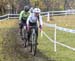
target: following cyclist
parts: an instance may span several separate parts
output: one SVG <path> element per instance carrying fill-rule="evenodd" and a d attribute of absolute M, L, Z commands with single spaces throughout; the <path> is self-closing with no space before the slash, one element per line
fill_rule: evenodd
<path fill-rule="evenodd" d="M 33 14 L 33 9 L 35 8 L 31 7 L 29 11 L 31 15 L 32 12 Z"/>
<path fill-rule="evenodd" d="M 23 38 L 22 30 L 23 26 L 27 24 L 26 23 L 28 17 L 30 13 L 29 12 L 29 6 L 25 6 L 24 8 L 25 9 L 21 11 L 19 18 L 20 22 L 19 20 L 20 30 L 20 34 Z"/>
<path fill-rule="evenodd" d="M 42 16 L 40 14 L 41 10 L 38 8 L 34 8 L 33 11 L 34 12 L 30 14 L 27 20 L 27 24 L 28 36 L 28 41 L 30 41 L 31 29 L 28 28 L 31 27 L 35 26 L 36 28 L 35 27 L 36 34 L 36 38 L 37 36 L 36 40 L 37 40 L 38 36 L 38 21 L 39 23 L 39 27 L 41 31 L 42 29 L 42 24 L 43 26 L 42 20 Z"/>

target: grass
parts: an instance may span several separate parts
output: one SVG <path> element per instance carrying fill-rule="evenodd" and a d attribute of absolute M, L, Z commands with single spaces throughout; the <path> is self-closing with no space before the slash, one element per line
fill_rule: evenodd
<path fill-rule="evenodd" d="M 40 53 L 41 51 L 43 55 L 44 54 L 47 58 L 48 56 L 48 60 L 63 61 L 74 61 L 75 59 L 75 51 L 73 51 L 69 49 L 64 47 L 57 44 L 57 51 L 55 54 L 54 50 L 53 46 L 54 47 L 53 43 L 48 40 L 45 36 L 41 37 L 40 38 L 40 33 L 39 35 L 38 41 L 39 43 L 38 48 L 40 51 Z M 54 16 L 52 21 L 49 21 L 49 23 L 54 23 L 52 24 L 56 23 L 58 26 L 67 27 L 65 28 L 75 29 L 75 24 L 74 26 L 75 20 L 75 16 L 73 15 L 69 16 Z M 75 34 L 67 33 L 62 31 L 58 31 L 57 29 L 57 41 L 58 41 L 67 45 L 72 46 L 70 47 L 75 47 Z M 8 31 L 8 27 L 9 28 L 17 27 L 17 21 L 18 23 L 17 19 L 11 20 L 13 19 L 11 19 L 6 21 L 0 22 L 0 28 L 5 28 L 7 29 L 3 30 L 0 29 L 0 43 L 4 43 L 3 42 L 3 34 Z M 44 25 L 43 31 L 45 31 L 48 35 L 50 37 L 53 39 L 54 39 L 54 29 L 53 28 L 49 28 L 45 26 Z M 0 60 L 3 61 L 4 61 L 3 58 L 4 60 L 4 55 L 0 53 Z M 1 52 L 3 48 L 2 45 L 3 44 L 0 44 L 0 52 Z M 10 57 L 9 59 L 10 56 L 6 57 L 9 58 L 7 61 L 10 61 Z M 46 18 L 44 18 L 45 23 L 46 22 Z M 11 38 L 10 38 L 10 39 L 14 40 Z"/>
<path fill-rule="evenodd" d="M 64 47 L 57 44 L 57 52 L 55 54 L 54 50 L 53 46 L 54 47 L 52 42 L 50 42 L 44 35 L 43 38 L 38 38 L 40 39 L 39 42 L 39 48 L 46 56 L 51 57 L 57 61 L 74 61 L 75 60 L 74 55 L 75 55 L 75 51 L 73 51 L 69 49 Z M 62 43 L 63 43 L 72 47 L 75 47 L 75 44 L 74 41 L 75 43 L 74 39 L 75 41 L 74 35 L 75 37 L 74 33 L 72 38 L 71 40 L 71 35 L 73 35 L 65 32 L 66 33 L 64 37 L 64 32 L 58 31 L 57 32 L 58 36 L 57 34 L 57 40 Z M 53 37 L 54 35 L 53 31 L 55 30 L 45 27 L 47 28 L 43 30 L 47 33 L 47 35 L 53 39 L 55 39 Z M 61 36 L 61 34 L 62 34 L 62 35 Z M 68 38 L 68 36 L 69 36 L 69 37 Z M 67 39 L 67 40 L 66 41 L 66 39 Z M 73 40 L 73 41 L 72 42 L 72 40 Z M 41 46 L 41 47 L 40 48 L 40 46 Z"/>
<path fill-rule="evenodd" d="M 41 53 L 38 49 L 38 53 L 36 57 L 35 55 L 35 57 L 31 55 L 28 51 L 28 50 L 25 49 L 23 45 L 24 41 L 20 40 L 20 38 L 18 34 L 18 27 L 17 29 L 18 25 L 18 20 L 14 19 L 9 19 L 11 20 L 7 20 L 0 23 L 2 23 L 3 23 L 3 25 L 1 24 L 0 31 L 0 61 L 35 61 L 33 60 L 38 61 L 47 61 L 46 57 L 47 58 L 43 53 Z M 7 26 L 6 24 L 7 22 Z M 11 25 L 11 23 L 12 23 L 12 24 Z M 8 27 L 8 25 L 9 25 L 9 26 Z"/>
<path fill-rule="evenodd" d="M 51 20 L 47 23 L 52 23 L 52 24 L 56 23 L 58 27 L 59 26 L 68 28 L 75 29 L 75 24 L 74 26 L 75 22 L 75 15 L 69 15 L 67 16 L 54 16 L 53 15 L 52 20 Z M 44 17 L 43 20 L 47 22 L 47 18 Z"/>
<path fill-rule="evenodd" d="M 46 56 L 51 57 L 57 61 L 74 61 L 75 59 L 75 51 L 73 51 L 69 49 L 64 47 L 57 44 L 57 52 L 56 53 L 52 50 L 54 50 L 53 45 L 53 43 L 48 40 L 44 35 L 43 38 L 39 38 L 39 44 L 40 42 L 39 47 L 39 48 Z M 73 14 L 73 16 L 57 16 L 53 17 L 53 20 L 51 21 L 47 22 L 53 24 L 55 23 L 59 26 L 66 27 L 66 28 L 75 29 L 75 24 L 74 26 L 75 22 L 75 18 Z M 62 43 L 70 46 L 75 48 L 75 34 L 68 33 L 63 31 L 58 31 L 57 29 L 57 41 L 61 42 Z M 49 28 L 45 26 L 44 25 L 44 29 L 43 29 L 47 34 L 47 35 L 53 39 L 54 39 L 54 29 L 53 28 Z M 44 20 L 46 23 L 45 19 L 46 21 L 46 17 Z M 66 24 L 67 24 L 67 25 L 66 26 Z M 41 47 L 40 48 L 40 46 L 41 46 Z"/>
<path fill-rule="evenodd" d="M 17 22 L 18 24 L 18 20 L 16 19 L 12 20 L 14 19 L 10 19 L 10 20 L 1 21 L 0 24 L 0 28 L 8 28 L 17 27 L 18 26 Z"/>

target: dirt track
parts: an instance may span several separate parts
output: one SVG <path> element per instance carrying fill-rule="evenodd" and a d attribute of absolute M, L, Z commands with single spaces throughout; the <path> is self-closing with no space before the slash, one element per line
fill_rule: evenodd
<path fill-rule="evenodd" d="M 3 61 L 54 61 L 50 59 L 49 59 L 38 50 L 37 55 L 36 56 L 32 56 L 28 51 L 25 47 L 24 49 L 23 43 L 24 45 L 24 41 L 21 40 L 17 29 L 11 29 L 5 33 L 4 34 L 3 40 L 2 47 L 3 48 L 1 53 L 3 56 Z"/>

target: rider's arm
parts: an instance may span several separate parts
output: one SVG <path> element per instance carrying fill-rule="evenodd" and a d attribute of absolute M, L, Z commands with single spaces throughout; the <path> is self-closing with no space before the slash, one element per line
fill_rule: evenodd
<path fill-rule="evenodd" d="M 39 16 L 39 24 L 42 26 L 43 25 L 42 16 Z"/>
<path fill-rule="evenodd" d="M 39 24 L 40 32 L 42 29 L 43 24 L 42 17 L 42 16 L 39 16 Z"/>
<path fill-rule="evenodd" d="M 31 13 L 27 19 L 27 22 L 26 23 L 28 27 L 29 23 L 29 22 L 31 18 Z"/>
<path fill-rule="evenodd" d="M 22 16 L 24 12 L 25 11 L 21 11 L 19 17 L 20 22 L 22 17 Z"/>

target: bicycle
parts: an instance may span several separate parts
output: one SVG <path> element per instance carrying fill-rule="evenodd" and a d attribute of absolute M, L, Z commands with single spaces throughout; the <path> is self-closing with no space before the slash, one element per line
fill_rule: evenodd
<path fill-rule="evenodd" d="M 24 42 L 25 42 L 24 46 L 25 48 L 28 44 L 27 45 L 28 36 L 26 28 L 26 25 L 24 25 L 22 30 L 23 38 Z"/>
<path fill-rule="evenodd" d="M 26 26 L 24 24 L 22 32 L 24 33 L 22 33 L 25 41 L 25 47 L 27 47 L 29 48 L 27 49 L 31 51 L 32 55 L 36 56 L 34 55 L 36 55 L 37 47 L 37 39 L 36 30 L 37 26 L 30 26 L 28 27 L 32 30 L 30 30 L 31 32 L 30 37 L 30 41 L 28 41 L 28 34 L 26 30 Z M 28 47 L 28 46 L 29 46 L 30 47 Z"/>
<path fill-rule="evenodd" d="M 31 51 L 32 55 L 36 56 L 34 55 L 36 55 L 37 47 L 37 39 L 36 30 L 37 26 L 32 26 L 31 29 L 30 42 L 31 40 Z"/>

